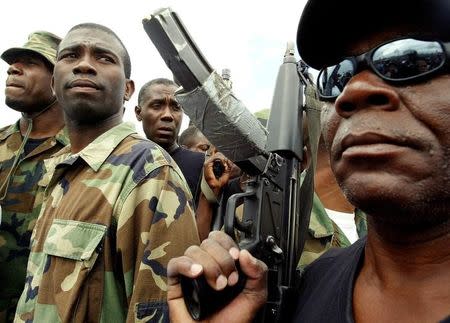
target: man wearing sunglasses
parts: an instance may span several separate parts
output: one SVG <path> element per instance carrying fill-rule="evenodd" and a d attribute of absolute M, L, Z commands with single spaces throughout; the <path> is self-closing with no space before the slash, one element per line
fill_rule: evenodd
<path fill-rule="evenodd" d="M 368 235 L 347 248 L 329 251 L 306 269 L 300 285 L 298 298 L 292 302 L 296 309 L 289 319 L 295 322 L 450 322 L 450 166 L 450 59 L 450 0 L 380 0 L 370 2 L 371 8 L 362 10 L 360 1 L 308 0 L 299 25 L 297 44 L 301 57 L 311 66 L 321 71 L 317 83 L 321 99 L 326 101 L 322 111 L 322 130 L 334 175 L 350 202 L 368 215 Z M 169 282 L 168 299 L 173 321 L 186 319 L 178 278 L 179 273 L 192 278 L 204 273 L 210 285 L 217 289 L 237 283 L 237 272 L 232 260 L 238 260 L 247 280 L 243 291 L 226 307 L 212 317 L 211 322 L 228 317 L 228 321 L 249 322 L 266 299 L 265 266 L 244 250 L 239 252 L 233 242 L 223 234 L 215 233 L 199 247 L 189 249 L 183 257 L 171 261 L 168 268 Z"/>

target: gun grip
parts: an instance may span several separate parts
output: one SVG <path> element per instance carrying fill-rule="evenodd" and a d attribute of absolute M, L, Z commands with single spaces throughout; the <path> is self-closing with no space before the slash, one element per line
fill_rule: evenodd
<path fill-rule="evenodd" d="M 242 291 L 246 282 L 246 275 L 241 270 L 238 262 L 236 262 L 236 266 L 239 276 L 238 282 L 233 286 L 228 286 L 223 289 L 224 290 L 218 291 L 209 286 L 204 276 L 201 276 L 195 279 L 191 279 L 181 275 L 181 286 L 187 309 L 193 319 L 199 321 L 209 316 L 224 307 Z"/>

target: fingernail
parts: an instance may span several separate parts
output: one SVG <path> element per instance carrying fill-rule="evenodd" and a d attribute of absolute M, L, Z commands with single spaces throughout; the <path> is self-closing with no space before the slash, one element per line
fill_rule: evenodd
<path fill-rule="evenodd" d="M 250 260 L 253 265 L 257 264 L 257 258 L 253 257 L 250 252 L 246 251 L 248 250 L 243 250 L 243 252 L 247 253 Z"/>
<path fill-rule="evenodd" d="M 202 270 L 203 269 L 201 265 L 199 264 L 192 264 L 190 268 L 191 274 L 196 275 L 198 275 Z"/>
<path fill-rule="evenodd" d="M 228 285 L 232 286 L 236 284 L 238 280 L 238 273 L 235 271 L 231 273 L 228 278 Z"/>
<path fill-rule="evenodd" d="M 233 259 L 236 260 L 239 258 L 239 250 L 237 248 L 233 247 L 229 249 L 229 252 Z"/>
<path fill-rule="evenodd" d="M 226 287 L 228 282 L 226 277 L 222 275 L 221 275 L 217 278 L 216 283 L 216 288 L 219 290 L 221 290 Z"/>

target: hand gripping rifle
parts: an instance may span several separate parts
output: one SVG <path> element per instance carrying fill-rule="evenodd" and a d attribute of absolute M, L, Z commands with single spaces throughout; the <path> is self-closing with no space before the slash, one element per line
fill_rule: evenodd
<path fill-rule="evenodd" d="M 267 130 L 259 122 L 234 95 L 221 77 L 214 71 L 198 49 L 178 15 L 167 7 L 155 12 L 143 20 L 144 29 L 160 53 L 169 68 L 183 87 L 176 92 L 176 97 L 191 120 L 222 153 L 237 164 L 242 170 L 252 176 L 245 192 L 233 195 L 228 199 L 224 220 L 224 231 L 236 240 L 240 247 L 248 250 L 256 257 L 264 261 L 268 267 L 268 300 L 257 321 L 282 322 L 289 303 L 286 299 L 295 291 L 297 276 L 296 267 L 303 249 L 312 203 L 312 174 L 307 174 L 301 186 L 299 185 L 303 147 L 302 127 L 303 107 L 303 86 L 307 80 L 304 68 L 300 69 L 295 59 L 293 45 L 288 47 L 278 74 Z M 182 288 L 188 310 L 194 319 L 200 320 L 224 306 L 240 292 L 245 284 L 245 276 L 241 271 L 239 283 L 218 292 L 209 287 L 204 277 L 193 280 L 182 278 Z M 244 210 L 242 220 L 236 219 L 235 212 L 238 202 L 243 202 Z M 236 238 L 235 231 L 239 232 L 240 240 Z"/>

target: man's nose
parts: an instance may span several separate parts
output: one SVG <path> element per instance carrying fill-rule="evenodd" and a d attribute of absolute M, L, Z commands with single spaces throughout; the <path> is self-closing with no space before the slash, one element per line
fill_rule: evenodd
<path fill-rule="evenodd" d="M 335 101 L 335 108 L 337 113 L 342 117 L 346 118 L 362 109 L 373 108 L 387 110 L 394 110 L 398 108 L 400 101 L 398 93 L 395 89 L 395 87 L 387 83 L 375 74 L 369 71 L 362 71 L 356 75 L 348 82 L 343 91 Z"/>
<path fill-rule="evenodd" d="M 22 73 L 22 69 L 19 63 L 14 63 L 10 65 L 7 71 L 7 75 L 17 75 Z"/>
<path fill-rule="evenodd" d="M 78 73 L 85 74 L 96 74 L 96 69 L 92 62 L 91 58 L 87 55 L 83 55 L 85 56 L 80 57 L 73 69 L 74 74 L 80 74 Z"/>
<path fill-rule="evenodd" d="M 161 119 L 165 120 L 166 121 L 173 121 L 173 115 L 172 110 L 169 105 L 165 105 L 163 111 L 162 109 L 162 114 Z"/>

